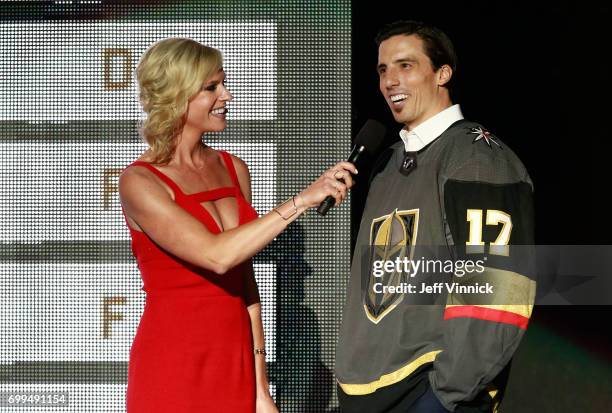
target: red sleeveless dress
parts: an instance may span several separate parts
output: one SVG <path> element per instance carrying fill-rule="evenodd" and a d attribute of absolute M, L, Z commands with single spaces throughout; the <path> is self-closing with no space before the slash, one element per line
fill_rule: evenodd
<path fill-rule="evenodd" d="M 244 300 L 244 266 L 237 266 L 223 275 L 190 264 L 164 250 L 153 242 L 145 233 L 129 228 L 132 239 L 132 251 L 137 261 L 146 294 L 145 307 L 130 352 L 126 405 L 128 413 L 184 413 L 191 412 L 255 413 L 255 383 L 253 346 L 250 320 Z M 242 195 L 231 157 L 227 152 L 220 152 L 233 182 L 233 186 L 187 195 L 167 176 L 147 162 L 137 161 L 128 166 L 144 166 L 163 180 L 174 191 L 176 203 L 201 222 L 214 234 L 222 232 L 214 219 L 200 203 L 231 196 L 236 198 L 239 211 L 239 225 L 257 218 L 257 213 Z"/>

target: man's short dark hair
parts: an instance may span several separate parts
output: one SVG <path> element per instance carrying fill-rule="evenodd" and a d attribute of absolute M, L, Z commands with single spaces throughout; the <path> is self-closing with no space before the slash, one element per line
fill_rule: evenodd
<path fill-rule="evenodd" d="M 385 25 L 374 38 L 378 47 L 384 41 L 395 35 L 416 35 L 423 41 L 425 53 L 429 58 L 435 71 L 445 64 L 451 67 L 454 73 L 456 71 L 457 59 L 454 47 L 448 36 L 441 30 L 428 24 L 416 21 L 407 21 L 401 20 Z"/>

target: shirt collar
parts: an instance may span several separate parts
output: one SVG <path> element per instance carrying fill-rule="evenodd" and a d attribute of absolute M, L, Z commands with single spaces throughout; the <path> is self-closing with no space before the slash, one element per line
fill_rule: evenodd
<path fill-rule="evenodd" d="M 412 152 L 419 151 L 437 138 L 456 121 L 463 119 L 463 115 L 459 105 L 455 104 L 447 108 L 426 120 L 410 131 L 403 129 L 399 133 L 404 145 L 406 152 Z"/>

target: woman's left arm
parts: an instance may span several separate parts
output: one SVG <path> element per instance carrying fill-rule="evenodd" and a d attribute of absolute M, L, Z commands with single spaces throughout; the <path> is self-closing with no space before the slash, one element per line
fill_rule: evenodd
<path fill-rule="evenodd" d="M 252 259 L 245 266 L 245 297 L 250 318 L 253 339 L 254 349 L 261 349 L 265 350 L 265 344 L 263 326 L 261 315 L 261 307 L 258 290 L 253 271 Z M 257 406 L 257 413 L 277 413 L 278 411 L 269 392 L 269 385 L 266 366 L 266 358 L 265 353 L 254 354 Z"/>
<path fill-rule="evenodd" d="M 250 319 L 253 339 L 254 349 L 263 349 L 265 352 L 265 344 L 263 326 L 261 315 L 261 306 L 258 288 L 254 274 L 252 258 L 244 264 L 244 271 L 245 299 Z M 278 410 L 269 392 L 269 384 L 267 375 L 266 360 L 265 354 L 258 354 L 254 354 L 256 389 L 256 409 L 257 413 L 278 413 Z M 251 189 L 250 174 L 248 168 L 244 162 L 238 158 L 232 155 L 232 160 L 235 167 L 243 196 L 251 204 Z"/>

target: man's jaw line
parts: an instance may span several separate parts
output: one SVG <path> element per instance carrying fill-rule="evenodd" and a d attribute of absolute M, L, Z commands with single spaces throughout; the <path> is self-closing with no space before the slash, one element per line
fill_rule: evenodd
<path fill-rule="evenodd" d="M 439 105 L 433 110 L 427 113 L 423 114 L 417 119 L 413 119 L 410 121 L 404 123 L 404 129 L 409 131 L 415 128 L 429 119 L 451 106 L 452 106 L 452 102 L 444 102 Z"/>

